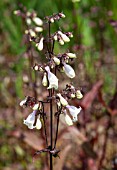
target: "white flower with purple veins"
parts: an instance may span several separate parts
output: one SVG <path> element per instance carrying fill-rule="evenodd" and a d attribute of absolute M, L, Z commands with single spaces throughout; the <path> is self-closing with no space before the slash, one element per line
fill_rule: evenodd
<path fill-rule="evenodd" d="M 76 122 L 78 120 L 77 116 L 80 112 L 82 108 L 80 107 L 78 108 L 74 106 L 67 105 L 66 108 L 68 108 L 68 109 L 70 113 L 73 118 L 73 122 Z"/>
<path fill-rule="evenodd" d="M 49 66 L 46 66 L 45 69 L 47 71 L 48 75 L 49 87 L 46 89 L 52 89 L 53 88 L 58 89 L 58 79 L 50 70 Z"/>
<path fill-rule="evenodd" d="M 69 65 L 65 63 L 64 64 L 64 70 L 66 75 L 70 78 L 74 78 L 75 77 L 75 73 L 72 67 Z"/>
<path fill-rule="evenodd" d="M 43 42 L 44 38 L 42 37 L 40 40 L 40 42 L 36 44 L 37 49 L 40 51 L 44 50 L 43 49 Z"/>
<path fill-rule="evenodd" d="M 29 129 L 32 129 L 36 127 L 34 126 L 35 120 L 35 115 L 37 111 L 35 110 L 26 118 L 28 119 L 24 120 L 24 124 L 27 126 L 28 126 Z"/>

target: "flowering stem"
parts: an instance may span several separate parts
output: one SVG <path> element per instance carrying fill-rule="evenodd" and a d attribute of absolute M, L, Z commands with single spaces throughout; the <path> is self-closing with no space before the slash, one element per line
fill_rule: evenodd
<path fill-rule="evenodd" d="M 52 93 L 53 95 L 52 91 L 54 90 L 50 89 L 49 91 L 50 105 L 50 150 L 54 149 L 53 148 L 53 114 L 52 99 Z M 49 26 L 48 30 L 49 36 L 49 49 L 48 50 L 49 56 L 51 59 L 51 38 L 50 40 L 51 36 L 51 29 L 50 28 L 51 24 L 49 21 Z M 50 154 L 50 170 L 53 170 L 53 157 L 51 151 Z"/>
<path fill-rule="evenodd" d="M 50 150 L 52 150 L 53 146 L 53 113 L 52 100 L 52 89 L 49 90 L 50 104 Z M 53 156 L 52 158 L 52 153 L 50 153 L 50 170 L 54 169 L 53 168 L 53 158 L 52 160 Z"/>
<path fill-rule="evenodd" d="M 42 114 L 43 118 L 44 126 L 44 130 L 46 142 L 46 147 L 48 147 L 48 143 L 47 134 L 45 121 L 45 117 L 44 113 L 45 115 L 44 108 L 44 103 L 42 101 L 43 112 L 43 116 Z"/>
<path fill-rule="evenodd" d="M 57 117 L 57 124 L 56 131 L 56 135 L 54 145 L 54 150 L 56 148 L 56 144 L 58 135 L 58 131 L 59 123 L 59 118 L 60 114 L 58 114 Z"/>

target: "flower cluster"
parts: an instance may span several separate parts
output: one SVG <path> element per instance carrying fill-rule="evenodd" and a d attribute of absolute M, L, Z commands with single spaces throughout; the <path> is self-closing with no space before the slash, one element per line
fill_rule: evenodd
<path fill-rule="evenodd" d="M 28 95 L 25 99 L 20 102 L 20 106 L 22 107 L 26 107 L 28 106 L 33 110 L 31 114 L 29 114 L 29 115 L 26 119 L 25 121 L 24 119 L 24 124 L 30 129 L 35 129 L 33 128 L 40 129 L 41 129 L 42 125 L 40 118 L 41 116 L 41 104 L 35 100 L 36 99 L 29 96 Z"/>
<path fill-rule="evenodd" d="M 65 15 L 64 14 L 60 12 L 60 13 L 55 14 L 51 16 L 47 16 L 44 18 L 48 21 L 46 22 L 54 23 L 56 21 L 62 19 L 60 18 L 65 18 Z"/>
<path fill-rule="evenodd" d="M 59 102 L 57 101 L 58 106 L 61 107 L 62 113 L 64 114 L 66 123 L 69 125 L 72 125 L 74 121 L 75 122 L 77 121 L 77 117 L 81 110 L 81 107 L 78 108 L 74 106 L 68 104 L 68 100 L 71 99 L 76 98 L 81 99 L 83 96 L 80 90 L 78 90 L 73 86 L 69 84 L 70 85 L 66 85 L 66 89 L 64 89 L 62 93 L 58 93 L 56 96 L 59 98 Z M 69 115 L 69 113 L 72 117 L 72 120 L 71 117 Z"/>
<path fill-rule="evenodd" d="M 26 33 L 29 37 L 30 42 L 31 41 L 36 39 L 38 37 L 38 33 L 42 32 L 43 30 L 43 23 L 42 19 L 41 19 L 38 17 L 36 12 L 35 11 L 31 12 L 27 11 L 26 8 L 22 7 L 22 10 L 15 10 L 14 13 L 16 15 L 22 17 L 22 19 L 25 23 L 27 25 L 27 29 L 25 31 L 25 35 Z M 42 42 L 42 38 L 40 41 Z M 40 51 L 40 48 L 39 49 Z"/>
<path fill-rule="evenodd" d="M 64 45 L 65 42 L 69 42 L 71 40 L 69 39 L 73 37 L 73 34 L 71 33 L 62 33 L 61 31 L 57 31 L 54 35 L 53 37 L 55 41 L 58 41 L 60 45 Z"/>
<path fill-rule="evenodd" d="M 73 122 L 75 122 L 79 119 L 77 117 L 80 112 L 82 108 L 79 106 L 78 108 L 69 104 L 69 100 L 74 98 L 81 99 L 83 96 L 80 90 L 76 88 L 72 85 L 70 84 L 66 85 L 66 87 L 62 92 L 58 91 L 59 85 L 59 80 L 57 77 L 57 72 L 65 73 L 70 79 L 74 78 L 76 74 L 74 70 L 69 63 L 72 60 L 76 58 L 76 54 L 72 53 L 73 52 L 68 52 L 61 54 L 56 55 L 51 47 L 54 43 L 58 42 L 61 45 L 65 45 L 63 44 L 69 42 L 73 35 L 71 32 L 64 32 L 60 30 L 56 31 L 54 34 L 50 34 L 45 37 L 41 35 L 37 36 L 35 33 L 37 29 L 38 31 L 36 32 L 42 32 L 38 30 L 43 27 L 41 27 L 44 22 L 39 18 L 37 17 L 36 13 L 25 12 L 25 14 L 20 11 L 15 11 L 15 14 L 22 16 L 23 15 L 27 24 L 30 26 L 33 21 L 36 26 L 34 29 L 29 28 L 26 32 L 25 30 L 26 34 L 30 34 L 30 41 L 34 41 L 36 47 L 39 51 L 43 51 L 45 49 L 47 50 L 45 54 L 48 61 L 46 64 L 40 64 L 36 63 L 33 67 L 34 71 L 39 71 L 42 75 L 42 85 L 48 89 L 46 90 L 53 90 L 54 92 L 51 97 L 51 100 L 55 100 L 54 101 L 57 106 L 57 112 L 64 115 L 66 123 L 69 125 L 73 125 Z M 35 128 L 40 129 L 42 125 L 40 119 L 43 114 L 44 114 L 42 110 L 40 102 L 33 98 L 28 96 L 24 100 L 20 102 L 20 106 L 24 107 L 28 106 L 32 108 L 33 112 L 28 116 L 26 120 L 24 120 L 24 124 L 28 126 L 28 128 L 32 129 Z M 45 17 L 46 21 L 46 25 L 48 23 L 50 27 L 50 25 L 61 18 L 65 18 L 65 16 L 63 13 L 59 13 L 51 16 Z M 48 101 L 48 97 L 46 101 L 47 103 Z M 48 50 L 49 46 L 51 48 Z"/>

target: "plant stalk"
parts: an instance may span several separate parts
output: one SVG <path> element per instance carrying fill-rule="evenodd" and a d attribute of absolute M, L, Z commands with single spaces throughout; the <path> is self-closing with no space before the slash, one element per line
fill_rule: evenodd
<path fill-rule="evenodd" d="M 50 150 L 52 150 L 53 146 L 53 113 L 52 100 L 52 88 L 50 91 Z M 50 170 L 53 170 L 53 160 L 52 153 L 50 153 Z"/>

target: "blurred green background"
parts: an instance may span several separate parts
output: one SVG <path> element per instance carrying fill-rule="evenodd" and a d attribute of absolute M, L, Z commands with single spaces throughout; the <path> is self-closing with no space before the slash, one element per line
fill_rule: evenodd
<path fill-rule="evenodd" d="M 53 32 L 60 27 L 65 31 L 72 31 L 74 36 L 70 42 L 70 43 L 63 46 L 56 45 L 56 54 L 67 50 L 67 47 L 72 52 L 77 54 L 77 58 L 74 67 L 78 76 L 75 79 L 76 85 L 82 88 L 84 95 L 88 92 L 97 81 L 101 79 L 104 83 L 102 88 L 102 92 L 106 103 L 109 103 L 114 94 L 117 81 L 117 26 L 116 22 L 117 18 L 117 1 L 113 0 L 110 1 L 106 0 L 81 0 L 78 2 L 73 2 L 70 0 L 29 0 L 19 0 L 28 10 L 35 10 L 40 18 L 42 19 L 46 16 L 59 12 L 63 12 L 66 16 L 66 18 L 60 21 L 55 23 L 55 25 L 52 29 Z M 32 156 L 36 148 L 37 150 L 36 144 L 31 144 L 26 142 L 32 138 L 29 134 L 27 136 L 28 131 L 22 124 L 22 120 L 25 116 L 23 115 L 26 110 L 21 110 L 18 105 L 27 93 L 29 92 L 24 90 L 24 74 L 28 75 L 28 61 L 26 57 L 24 57 L 26 48 L 26 44 L 23 43 L 23 36 L 25 27 L 22 23 L 21 18 L 14 15 L 12 11 L 19 9 L 19 1 L 13 0 L 1 0 L 0 3 L 0 71 L 0 94 L 1 98 L 0 107 L 0 155 L 1 159 L 0 166 L 0 170 L 9 170 L 13 168 L 24 170 L 43 169 L 45 165 L 42 160 L 46 160 L 43 154 L 40 159 L 36 159 L 32 164 Z M 99 115 L 103 115 L 104 109 L 97 100 L 91 108 L 91 113 L 93 113 L 91 124 L 92 124 L 94 120 L 98 121 L 95 116 L 97 110 L 95 109 L 99 108 Z M 109 159 L 110 163 L 113 156 L 114 156 L 116 151 L 111 151 L 109 150 L 106 156 L 104 164 L 104 168 L 108 170 L 112 168 L 110 165 L 106 164 Z M 71 166 L 75 161 L 73 157 L 67 159 L 71 161 L 66 161 L 66 169 L 74 169 L 82 168 L 82 162 L 79 167 Z M 22 136 L 23 129 L 27 132 L 24 140 Z M 108 146 L 114 148 L 113 142 L 110 142 Z M 40 61 L 43 61 L 43 59 L 40 54 Z M 35 135 L 40 136 L 37 131 Z M 94 130 L 95 134 L 96 130 Z"/>

